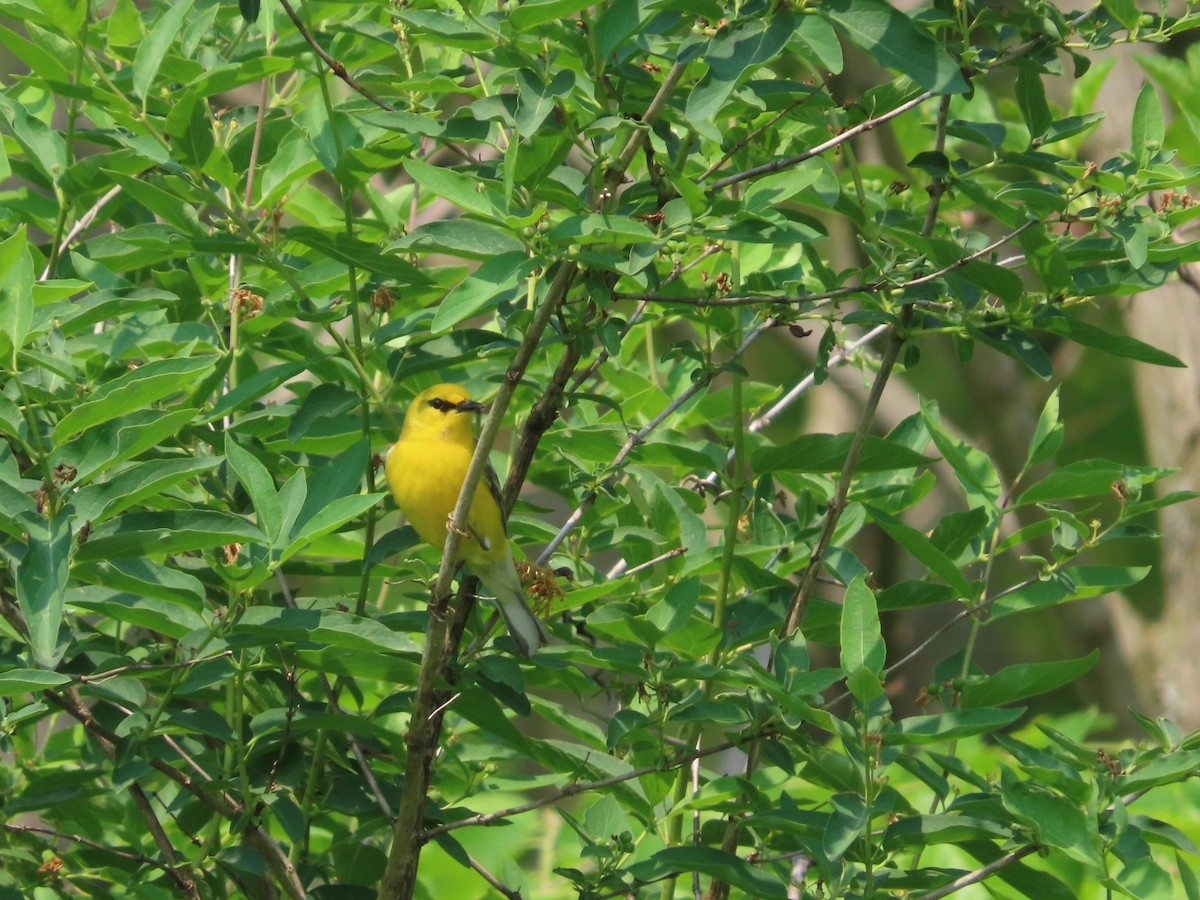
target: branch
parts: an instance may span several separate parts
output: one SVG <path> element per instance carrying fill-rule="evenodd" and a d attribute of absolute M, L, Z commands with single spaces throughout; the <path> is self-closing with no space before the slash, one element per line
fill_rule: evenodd
<path fill-rule="evenodd" d="M 798 382 L 792 389 L 769 408 L 750 422 L 747 429 L 754 434 L 769 426 L 777 416 L 789 407 L 815 385 L 815 371 Z M 826 365 L 827 370 L 845 363 L 861 348 L 887 332 L 889 325 L 879 325 L 845 346 L 831 353 Z"/>
<path fill-rule="evenodd" d="M 79 684 L 90 684 L 99 683 L 112 678 L 134 672 L 181 669 L 232 656 L 233 650 L 226 650 L 219 653 L 204 657 L 199 657 L 174 663 L 149 664 L 145 663 L 134 663 L 90 675 L 71 675 L 72 682 Z"/>
<path fill-rule="evenodd" d="M 466 854 L 466 858 L 470 868 L 478 874 L 496 891 L 509 900 L 522 900 L 522 896 L 519 890 L 514 890 L 506 887 L 493 875 L 473 856 Z"/>
<path fill-rule="evenodd" d="M 262 855 L 286 894 L 294 900 L 302 900 L 307 894 L 295 870 L 277 843 L 251 821 L 244 826 L 241 833 L 244 840 Z M 231 822 L 239 820 L 246 813 L 243 807 L 223 793 L 213 793 L 163 759 L 150 756 L 142 756 L 150 765 L 186 791 Z M 87 732 L 110 758 L 115 758 L 119 742 L 116 736 L 97 721 L 71 688 L 62 695 L 52 690 L 43 691 L 43 696 L 50 702 L 61 708 L 82 724 Z M 147 823 L 153 834 L 156 829 L 166 839 L 152 812 L 153 824 Z"/>
<path fill-rule="evenodd" d="M 935 96 L 934 91 L 926 91 L 919 95 L 891 110 L 878 116 L 869 118 L 855 126 L 850 127 L 833 138 L 799 155 L 771 162 L 716 181 L 705 190 L 711 193 L 755 177 L 789 168 L 825 152 L 902 114 Z"/>
<path fill-rule="evenodd" d="M 645 438 L 675 412 L 708 386 L 711 380 L 711 375 L 693 384 L 638 431 L 631 433 L 607 469 L 616 469 L 622 465 L 636 446 L 644 442 Z M 577 527 L 583 516 L 599 496 L 599 486 L 589 490 L 537 559 L 536 565 L 543 566 L 571 532 Z M 741 356 L 756 338 L 775 324 L 775 319 L 766 319 L 750 332 L 729 359 L 735 360 Z M 615 474 L 608 480 L 615 480 Z"/>
<path fill-rule="evenodd" d="M 1042 220 L 1031 218 L 1020 226 L 992 241 L 985 246 L 930 273 L 902 282 L 879 281 L 864 285 L 842 287 L 815 294 L 773 296 L 751 295 L 723 297 L 698 297 L 666 295 L 652 292 L 642 293 L 616 292 L 613 298 L 691 305 L 702 308 L 713 306 L 737 306 L 758 304 L 787 305 L 804 305 L 857 294 L 871 294 L 900 292 L 938 279 L 986 256 L 1018 236 Z"/>
<path fill-rule="evenodd" d="M 642 767 L 619 775 L 615 775 L 589 782 L 573 782 L 544 797 L 516 806 L 485 814 L 478 814 L 436 826 L 416 835 L 417 840 L 427 841 L 445 833 L 467 826 L 489 826 L 520 814 L 555 804 L 566 798 L 622 783 L 656 773 L 670 771 L 698 759 L 737 748 L 740 744 L 736 741 L 726 741 L 708 748 L 691 750 L 660 764 Z"/>
<path fill-rule="evenodd" d="M 118 858 L 150 866 L 170 875 L 186 896 L 200 898 L 193 880 L 182 875 L 180 871 L 147 855 L 117 849 L 108 844 L 93 841 L 82 836 L 58 831 L 38 826 L 9 823 L 2 823 L 4 830 L 17 834 L 37 834 L 75 843 L 109 854 Z"/>
<path fill-rule="evenodd" d="M 56 249 L 55 257 L 61 257 L 67 250 L 72 242 L 89 226 L 99 213 L 103 206 L 120 194 L 123 189 L 119 184 L 109 190 L 98 199 L 89 210 L 82 215 L 63 238 Z M 40 276 L 38 281 L 44 281 L 50 277 L 52 265 L 48 262 Z"/>
<path fill-rule="evenodd" d="M 457 568 L 457 555 L 473 495 L 487 468 L 489 451 L 494 442 L 515 387 L 519 383 L 553 314 L 565 297 L 579 269 L 572 261 L 561 265 L 506 374 L 482 428 L 450 522 L 438 577 L 431 591 L 427 635 L 406 744 L 405 786 L 396 816 L 386 870 L 378 894 L 380 898 L 411 898 L 423 841 L 412 839 L 419 831 L 430 780 L 433 756 L 440 734 L 442 705 L 438 700 L 437 684 L 444 678 L 445 662 L 451 650 L 446 639 L 451 636 L 448 619 L 451 580 Z"/>
<path fill-rule="evenodd" d="M 920 895 L 916 900 L 938 900 L 951 894 L 962 888 L 979 882 L 987 878 L 1011 864 L 1037 851 L 1039 846 L 1032 844 L 1011 852 L 976 870 L 963 876 L 936 890 Z"/>
<path fill-rule="evenodd" d="M 372 103 L 387 111 L 392 112 L 397 111 L 395 107 L 375 95 L 356 81 L 347 71 L 344 64 L 332 58 L 317 41 L 293 9 L 288 0 L 280 0 L 282 7 L 301 35 L 330 70 L 350 87 Z"/>

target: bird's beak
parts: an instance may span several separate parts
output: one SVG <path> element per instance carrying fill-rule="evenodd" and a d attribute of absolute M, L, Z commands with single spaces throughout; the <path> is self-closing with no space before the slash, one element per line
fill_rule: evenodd
<path fill-rule="evenodd" d="M 473 400 L 463 400 L 454 407 L 455 411 L 459 413 L 476 413 L 484 411 L 486 407 L 485 405 Z"/>

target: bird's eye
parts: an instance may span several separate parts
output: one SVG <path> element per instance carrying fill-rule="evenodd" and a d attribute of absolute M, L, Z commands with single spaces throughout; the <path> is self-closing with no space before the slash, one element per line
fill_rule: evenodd
<path fill-rule="evenodd" d="M 440 398 L 435 398 L 428 401 L 429 405 L 436 410 L 443 412 L 447 411 L 452 406 L 448 402 Z"/>

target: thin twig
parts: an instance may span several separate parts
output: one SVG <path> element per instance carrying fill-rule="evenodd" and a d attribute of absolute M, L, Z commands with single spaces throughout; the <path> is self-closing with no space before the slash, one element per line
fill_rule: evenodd
<path fill-rule="evenodd" d="M 226 650 L 216 654 L 172 663 L 149 664 L 145 663 L 135 663 L 90 675 L 71 675 L 72 682 L 79 684 L 94 684 L 116 677 L 134 672 L 143 672 L 147 671 L 181 669 L 232 656 L 233 651 Z"/>
<path fill-rule="evenodd" d="M 474 857 L 468 854 L 466 856 L 469 866 L 478 874 L 495 890 L 502 895 L 510 900 L 522 900 L 522 896 L 520 891 L 511 889 L 505 886 L 493 875 Z"/>
<path fill-rule="evenodd" d="M 883 671 L 883 681 L 925 652 L 940 637 L 960 622 L 989 608 L 1002 598 L 1034 583 L 1039 579 L 1029 578 L 1002 591 L 972 606 L 962 609 L 936 629 L 919 645 Z M 827 708 L 835 705 L 849 697 L 851 693 L 847 691 L 825 702 L 823 706 Z"/>
<path fill-rule="evenodd" d="M 77 220 L 69 231 L 63 238 L 57 248 L 56 257 L 60 257 L 68 250 L 71 243 L 85 230 L 89 227 L 104 206 L 122 192 L 122 186 L 116 185 L 104 194 Z M 50 277 L 50 267 L 49 262 L 39 277 L 39 281 L 44 281 Z"/>
<path fill-rule="evenodd" d="M 921 94 L 885 113 L 868 119 L 843 131 L 833 138 L 799 155 L 770 162 L 716 181 L 705 190 L 711 193 L 755 177 L 789 168 L 825 152 L 900 115 L 932 98 L 936 95 L 934 91 L 926 91 Z"/>
<path fill-rule="evenodd" d="M 653 302 L 676 303 L 698 307 L 760 305 L 801 305 L 834 299 L 855 294 L 868 294 L 900 292 L 936 280 L 986 256 L 1040 222 L 1040 219 L 1030 219 L 1023 224 L 990 242 L 985 246 L 930 273 L 902 282 L 880 281 L 865 285 L 848 286 L 814 294 L 773 296 L 767 295 L 753 295 L 718 297 L 700 297 L 667 295 L 655 292 L 638 293 L 620 292 L 614 294 L 615 299 L 633 299 Z"/>
<path fill-rule="evenodd" d="M 170 875 L 189 896 L 199 897 L 194 884 L 190 879 L 182 878 L 179 871 L 147 855 L 116 849 L 109 844 L 97 842 L 74 834 L 66 833 L 43 827 L 10 823 L 3 823 L 0 827 L 7 831 L 17 834 L 29 833 L 41 835 L 86 846 L 118 858 L 150 866 Z"/>
<path fill-rule="evenodd" d="M 714 163 L 699 176 L 697 180 L 701 182 L 710 177 L 735 155 L 739 151 L 759 135 L 767 131 L 794 109 L 806 103 L 818 94 L 815 89 L 813 92 L 795 100 L 785 106 L 767 122 L 749 132 L 732 146 L 719 160 Z"/>
<path fill-rule="evenodd" d="M 629 575 L 633 575 L 652 567 L 660 563 L 682 555 L 688 551 L 688 547 L 682 546 L 673 549 L 654 558 L 631 568 L 627 570 L 624 574 Z"/>
<path fill-rule="evenodd" d="M 619 469 L 637 445 L 644 442 L 645 438 L 675 412 L 708 386 L 710 377 L 696 382 L 672 401 L 642 428 L 631 434 L 607 468 L 611 470 Z M 577 526 L 599 495 L 599 486 L 589 490 L 536 560 L 538 566 L 544 566 L 553 554 L 566 538 Z M 731 360 L 737 360 L 759 336 L 775 324 L 774 319 L 767 319 L 752 329 L 732 355 Z M 615 473 L 609 479 L 616 479 Z"/>
<path fill-rule="evenodd" d="M 661 764 L 646 766 L 620 774 L 588 782 L 574 782 L 536 800 L 490 813 L 482 813 L 436 826 L 418 834 L 419 838 L 426 841 L 445 833 L 467 826 L 490 826 L 514 816 L 555 804 L 566 798 L 620 784 L 655 773 L 670 771 L 683 765 L 690 765 L 693 760 L 734 749 L 739 745 L 734 741 L 727 741 L 707 748 L 691 750 Z"/>
<path fill-rule="evenodd" d="M 708 257 L 725 249 L 721 243 L 706 244 L 699 257 L 682 266 L 677 262 L 666 278 L 662 281 L 660 288 L 668 285 L 696 266 Z M 574 392 L 597 371 L 610 357 L 608 350 L 604 348 L 587 369 L 576 375 L 569 390 Z M 629 316 L 618 337 L 618 342 L 623 341 L 644 313 L 649 303 L 644 298 Z M 627 296 L 618 292 L 613 294 L 614 299 L 623 299 Z"/>
<path fill-rule="evenodd" d="M 375 105 L 389 112 L 395 112 L 396 108 L 371 92 L 356 81 L 348 72 L 344 64 L 331 57 L 319 44 L 287 0 L 280 0 L 281 5 L 301 35 L 331 71 L 351 88 Z"/>
<path fill-rule="evenodd" d="M 769 426 L 775 418 L 789 407 L 815 385 L 816 371 L 814 371 L 802 379 L 768 409 L 752 420 L 748 426 L 748 431 L 756 433 Z M 857 351 L 887 332 L 889 325 L 879 325 L 853 341 L 831 353 L 826 365 L 826 369 L 839 366 L 852 358 Z"/>
<path fill-rule="evenodd" d="M 938 900 L 951 894 L 962 888 L 979 882 L 987 878 L 1011 864 L 1037 851 L 1038 845 L 1031 844 L 1011 852 L 972 872 L 960 877 L 938 889 L 920 895 L 916 900 Z"/>

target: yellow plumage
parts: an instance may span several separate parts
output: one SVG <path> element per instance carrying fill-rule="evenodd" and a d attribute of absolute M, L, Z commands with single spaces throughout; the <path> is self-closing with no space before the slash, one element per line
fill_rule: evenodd
<path fill-rule="evenodd" d="M 400 437 L 389 453 L 386 464 L 386 479 L 399 508 L 423 540 L 436 547 L 444 547 L 448 524 L 466 476 L 475 445 L 474 417 L 484 406 L 472 400 L 468 392 L 459 385 L 441 384 L 423 391 L 414 398 L 406 414 Z M 500 502 L 499 486 L 494 472 L 489 466 L 486 479 L 474 493 L 458 554 L 489 591 L 493 592 L 513 638 L 524 655 L 529 656 L 548 640 L 546 628 L 528 607 L 513 559 Z"/>

